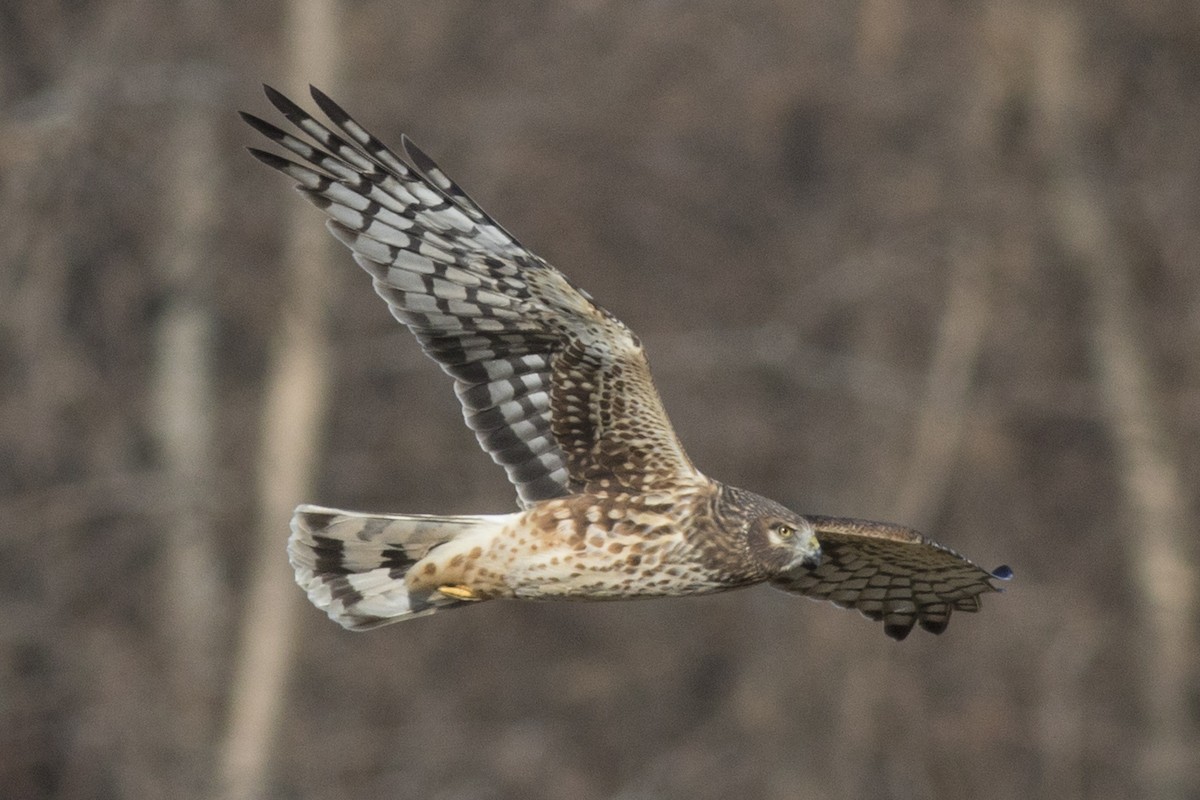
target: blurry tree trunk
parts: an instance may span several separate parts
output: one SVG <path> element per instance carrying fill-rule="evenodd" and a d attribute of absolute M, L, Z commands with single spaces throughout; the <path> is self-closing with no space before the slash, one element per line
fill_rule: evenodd
<path fill-rule="evenodd" d="M 950 255 L 950 285 L 944 304 L 925 387 L 914 428 L 914 441 L 896 501 L 895 518 L 928 532 L 939 508 L 944 502 L 961 447 L 962 437 L 970 414 L 973 379 L 990 317 L 987 288 L 988 261 L 983 247 L 961 243 Z"/>
<path fill-rule="evenodd" d="M 81 293 L 71 264 L 83 263 L 109 285 L 114 284 L 95 225 L 123 226 L 102 195 L 88 192 L 125 168 L 137 175 L 170 176 L 160 187 L 152 179 L 136 185 L 148 209 L 159 199 L 163 213 L 145 215 L 146 231 L 124 229 L 127 239 L 153 243 L 160 272 L 150 277 L 164 301 L 154 329 L 145 331 L 153 353 L 147 392 L 154 406 L 142 425 L 121 426 L 123 441 L 152 439 L 161 460 L 153 473 L 143 473 L 140 457 L 112 448 L 106 467 L 73 474 L 70 480 L 30 490 L 7 516 L 33 528 L 78 583 L 96 583 L 101 594 L 128 575 L 113 574 L 114 563 L 72 554 L 72 531 L 133 510 L 162 520 L 163 564 L 156 564 L 146 619 L 160 627 L 155 638 L 146 633 L 133 660 L 102 620 L 83 608 L 64 584 L 49 582 L 27 599 L 39 614 L 30 621 L 64 643 L 51 660 L 33 671 L 46 677 L 38 689 L 50 690 L 59 671 L 78 669 L 88 682 L 72 688 L 72 700 L 6 686 L 4 708 L 11 694 L 52 709 L 71 709 L 72 733 L 47 725 L 32 784 L 0 780 L 0 796 L 35 797 L 52 783 L 55 796 L 95 796 L 97 792 L 189 797 L 210 773 L 211 731 L 220 588 L 202 505 L 212 466 L 210 446 L 212 395 L 208 347 L 209 309 L 200 273 L 213 216 L 213 132 L 186 90 L 177 119 L 156 127 L 123 101 L 119 87 L 129 72 L 127 54 L 145 51 L 143 34 L 154 9 L 140 1 L 73 9 L 89 30 L 25 109 L 4 119 L 4 154 L 0 159 L 6 227 L 0 258 L 5 276 L 3 317 L 26 354 L 24 413 L 6 416 L 0 435 L 8 443 L 18 425 L 46 475 L 87 446 L 87 438 L 63 423 L 75 405 L 102 419 L 101 402 L 79 407 L 80 400 L 101 397 L 110 365 L 98 366 L 95 351 L 81 345 L 81 329 L 105 315 L 103 299 L 89 294 L 87 311 L 72 322 L 69 309 Z M 134 142 L 134 132 L 168 138 L 155 165 L 148 151 L 131 146 L 145 172 L 135 172 L 107 147 Z M 31 718 L 4 730 L 0 745 L 7 754 L 46 724 Z M 141 402 L 140 372 L 125 367 L 114 380 L 127 383 L 132 403 Z M 127 345 L 106 329 L 106 352 L 117 352 Z M 10 638 L 4 632 L 6 658 L 26 635 Z M 42 772 L 59 757 L 61 773 Z M 43 44 L 37 39 L 19 44 L 32 49 Z M 5 448 L 5 463 L 21 458 Z M 48 8 L 36 12 L 49 20 L 55 13 Z"/>
<path fill-rule="evenodd" d="M 211 346 L 213 323 L 206 252 L 215 217 L 219 180 L 215 122 L 203 93 L 188 92 L 180 102 L 163 155 L 173 166 L 162 173 L 172 176 L 159 255 L 166 301 L 158 324 L 154 368 L 156 432 L 167 490 L 166 543 L 162 614 L 163 635 L 170 644 L 170 687 L 176 702 L 173 744 L 180 758 L 172 764 L 173 774 L 164 777 L 181 791 L 201 785 L 210 773 L 217 644 L 224 623 L 223 588 L 215 555 L 210 516 L 213 470 L 212 437 L 216 403 Z"/>
<path fill-rule="evenodd" d="M 291 654 L 295 615 L 301 595 L 293 582 L 284 547 L 291 510 L 312 487 L 320 432 L 326 408 L 329 385 L 329 350 L 323 310 L 328 295 L 326 273 L 329 236 L 300 203 L 291 207 L 284 261 L 281 327 L 273 346 L 264 411 L 258 479 L 259 507 L 258 553 L 251 576 L 249 596 L 243 610 L 241 634 L 230 697 L 228 730 L 222 746 L 220 777 L 222 796 L 231 800 L 248 800 L 261 796 L 268 785 L 271 750 L 280 719 Z M 289 74 L 326 87 L 333 83 L 337 46 L 336 17 L 332 0 L 293 0 L 286 33 L 290 41 Z"/>
<path fill-rule="evenodd" d="M 1081 57 L 1080 20 L 1065 9 L 1044 10 L 1039 32 L 1037 60 L 1040 131 L 1051 163 L 1050 210 L 1060 244 L 1077 269 L 1088 291 L 1092 356 L 1116 453 L 1125 506 L 1123 536 L 1144 618 L 1143 639 L 1131 644 L 1141 656 L 1140 675 L 1146 735 L 1140 743 L 1141 796 L 1165 799 L 1195 797 L 1200 790 L 1200 762 L 1196 750 L 1197 730 L 1188 710 L 1196 688 L 1192 672 L 1197 652 L 1197 570 L 1188 546 L 1196 530 L 1188 515 L 1179 464 L 1171 446 L 1162 401 L 1146 368 L 1150 361 L 1131 305 L 1136 297 L 1130 274 L 1130 259 L 1114 226 L 1100 186 L 1094 181 L 1075 148 L 1086 138 L 1082 105 L 1088 89 Z"/>
<path fill-rule="evenodd" d="M 973 380 L 990 319 L 988 273 L 991 265 L 986 242 L 958 241 L 947 255 L 948 281 L 923 386 L 912 417 L 911 440 L 895 482 L 885 484 L 886 495 L 875 498 L 894 507 L 888 516 L 939 538 L 930 528 L 946 500 L 972 407 Z M 841 681 L 838 723 L 832 735 L 838 755 L 835 777 L 839 797 L 859 797 L 879 792 L 880 780 L 916 797 L 935 795 L 934 772 L 924 743 L 902 735 L 878 719 L 905 719 L 915 728 L 926 706 L 921 685 L 904 677 L 917 674 L 915 669 L 897 669 L 898 665 L 915 665 L 911 651 L 864 645 L 849 662 Z M 866 75 L 889 74 L 903 53 L 907 10 L 904 4 L 873 0 L 859 5 L 855 44 L 857 67 Z M 876 338 L 894 335 L 876 320 L 867 319 L 858 333 L 857 344 L 870 351 Z"/>

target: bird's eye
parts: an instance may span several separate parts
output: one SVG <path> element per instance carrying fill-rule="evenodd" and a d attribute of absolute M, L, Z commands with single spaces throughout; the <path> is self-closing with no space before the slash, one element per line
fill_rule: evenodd
<path fill-rule="evenodd" d="M 780 524 L 775 527 L 776 534 L 782 539 L 789 539 L 795 532 L 793 528 L 784 524 Z"/>

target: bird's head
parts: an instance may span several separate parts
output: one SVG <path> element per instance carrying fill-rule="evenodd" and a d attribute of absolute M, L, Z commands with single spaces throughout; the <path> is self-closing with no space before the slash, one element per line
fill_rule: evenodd
<path fill-rule="evenodd" d="M 751 552 L 772 574 L 800 568 L 814 568 L 820 565 L 821 551 L 813 525 L 804 518 L 787 510 L 782 514 L 769 513 L 760 515 L 751 521 L 747 536 Z"/>
<path fill-rule="evenodd" d="M 726 502 L 735 507 L 742 520 L 746 546 L 751 556 L 769 574 L 777 574 L 790 570 L 802 568 L 812 569 L 820 565 L 821 551 L 813 524 L 804 517 L 769 499 L 741 489 L 732 491 Z"/>

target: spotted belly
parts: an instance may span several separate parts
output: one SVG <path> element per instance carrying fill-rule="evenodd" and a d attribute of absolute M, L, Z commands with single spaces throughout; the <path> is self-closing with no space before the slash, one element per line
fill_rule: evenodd
<path fill-rule="evenodd" d="M 640 597 L 678 596 L 718 591 L 725 587 L 691 558 L 692 549 L 680 534 L 667 535 L 650 542 L 637 537 L 627 537 L 591 530 L 588 542 L 581 547 L 558 547 L 544 552 L 524 554 L 510 563 L 506 575 L 507 587 L 515 598 L 544 600 L 565 599 L 610 600 Z"/>
<path fill-rule="evenodd" d="M 439 590 L 464 599 L 600 600 L 689 595 L 720 591 L 733 587 L 701 562 L 692 543 L 673 515 L 623 508 L 620 514 L 596 511 L 593 505 L 581 510 L 564 501 L 514 516 L 513 521 L 484 541 L 457 540 L 436 550 L 409 572 L 409 583 L 418 589 Z"/>

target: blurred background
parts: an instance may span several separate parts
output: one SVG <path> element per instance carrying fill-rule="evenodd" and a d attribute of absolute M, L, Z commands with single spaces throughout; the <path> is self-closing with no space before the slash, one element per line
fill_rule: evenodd
<path fill-rule="evenodd" d="M 338 0 L 13 3 L 0 13 L 0 795 L 16 798 L 497 798 L 1200 798 L 1197 539 L 1200 397 L 1200 10 L 1193 2 L 991 0 L 615 1 Z M 302 101 L 315 82 L 388 142 L 406 131 L 520 240 L 569 274 L 642 336 L 678 432 L 701 470 L 806 511 L 910 523 L 989 568 L 1008 562 L 1017 578 L 938 638 L 918 631 L 899 645 L 863 617 L 760 587 L 719 596 L 632 604 L 493 604 L 362 634 L 346 633 L 305 602 L 284 555 L 289 509 L 301 500 L 379 511 L 483 513 L 514 509 L 514 493 L 463 424 L 449 382 L 393 321 L 347 253 L 327 242 L 321 216 L 242 149 L 265 143 L 235 117 L 239 108 L 277 120 L 258 87 L 264 80 Z"/>

